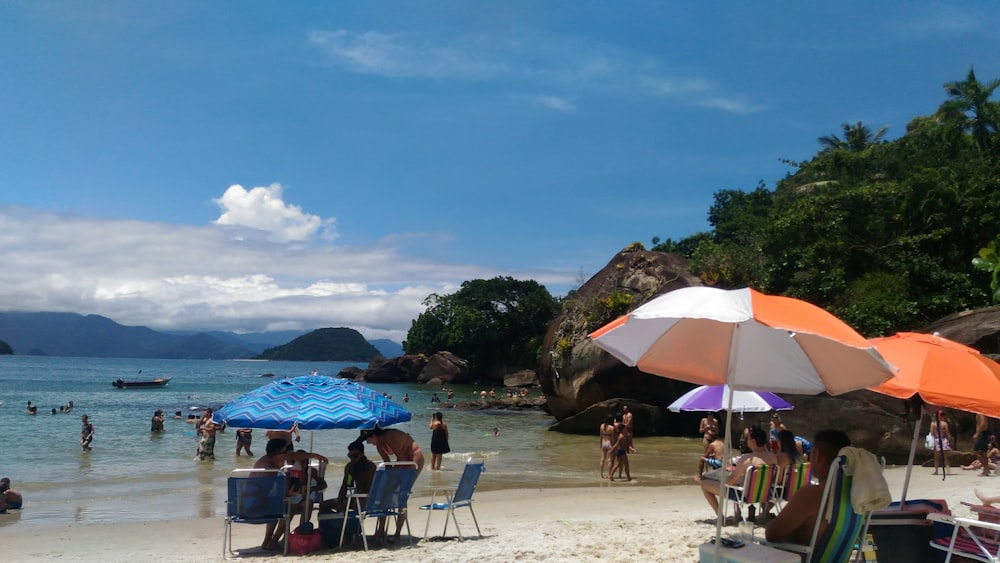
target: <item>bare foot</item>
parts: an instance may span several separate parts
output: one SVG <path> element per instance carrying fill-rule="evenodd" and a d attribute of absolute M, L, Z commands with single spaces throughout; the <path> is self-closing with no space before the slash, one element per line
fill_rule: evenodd
<path fill-rule="evenodd" d="M 986 506 L 991 506 L 993 499 L 989 497 L 982 493 L 977 489 L 974 489 L 974 493 L 979 500 Z"/>

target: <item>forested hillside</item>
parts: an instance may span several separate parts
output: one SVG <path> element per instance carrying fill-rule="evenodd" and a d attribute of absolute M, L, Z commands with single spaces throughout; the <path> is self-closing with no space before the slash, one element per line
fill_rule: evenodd
<path fill-rule="evenodd" d="M 903 134 L 890 142 L 881 140 L 887 131 L 860 123 L 842 125 L 842 133 L 820 137 L 818 152 L 806 162 L 787 162 L 791 170 L 771 191 L 762 184 L 750 189 L 718 190 L 707 216 L 713 229 L 678 241 L 653 239 L 655 250 L 677 252 L 691 259 L 691 268 L 708 283 L 724 287 L 751 286 L 766 292 L 795 296 L 826 307 L 869 337 L 919 327 L 953 312 L 989 305 L 996 289 L 997 254 L 986 252 L 977 269 L 972 260 L 1000 234 L 1000 104 L 992 99 L 1000 81 L 979 82 L 971 69 L 965 79 L 944 85 L 944 100 L 931 114 L 912 118 Z"/>

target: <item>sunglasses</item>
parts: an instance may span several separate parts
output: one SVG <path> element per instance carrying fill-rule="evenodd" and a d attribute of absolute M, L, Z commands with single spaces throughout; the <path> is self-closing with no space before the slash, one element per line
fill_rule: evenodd
<path fill-rule="evenodd" d="M 723 547 L 732 548 L 741 548 L 745 546 L 745 544 L 742 540 L 726 538 L 721 538 L 720 542 Z M 711 544 L 715 544 L 717 538 L 712 538 L 710 541 Z"/>
<path fill-rule="evenodd" d="M 356 459 L 360 457 L 360 454 L 354 453 L 349 453 L 348 456 L 349 459 Z"/>

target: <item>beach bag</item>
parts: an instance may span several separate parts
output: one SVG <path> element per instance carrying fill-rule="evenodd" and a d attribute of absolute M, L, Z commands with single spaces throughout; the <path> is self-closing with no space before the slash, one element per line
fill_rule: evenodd
<path fill-rule="evenodd" d="M 318 531 L 312 530 L 307 533 L 303 532 L 292 532 L 289 536 L 289 540 L 288 553 L 292 555 L 303 555 L 323 549 L 325 547 L 322 534 Z"/>
<path fill-rule="evenodd" d="M 935 441 L 933 436 L 934 435 L 930 433 L 926 436 L 925 440 L 925 444 L 924 444 L 926 449 L 934 449 L 935 445 Z"/>

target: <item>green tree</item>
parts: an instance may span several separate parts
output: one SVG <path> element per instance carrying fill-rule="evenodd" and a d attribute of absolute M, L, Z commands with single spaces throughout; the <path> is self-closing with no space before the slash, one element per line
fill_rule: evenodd
<path fill-rule="evenodd" d="M 1000 234 L 985 247 L 979 250 L 978 255 L 972 261 L 973 266 L 980 270 L 991 273 L 991 281 L 990 285 L 992 298 L 993 303 L 1000 303 Z"/>
<path fill-rule="evenodd" d="M 873 133 L 870 128 L 866 126 L 860 121 L 855 124 L 843 123 L 841 127 L 844 135 L 843 140 L 835 134 L 823 136 L 817 139 L 823 150 L 834 150 L 841 149 L 853 152 L 860 152 L 872 145 L 880 142 L 888 130 L 888 126 L 882 126 Z"/>
<path fill-rule="evenodd" d="M 944 88 L 950 99 L 941 104 L 938 111 L 942 118 L 961 130 L 969 132 L 980 152 L 987 152 L 994 142 L 992 138 L 1000 126 L 1000 103 L 991 100 L 993 93 L 1000 85 L 1000 79 L 995 79 L 985 83 L 978 82 L 973 69 L 971 67 L 965 80 L 947 83 Z"/>
<path fill-rule="evenodd" d="M 403 344 L 404 350 L 410 354 L 430 354 L 440 351 L 449 351 L 470 361 L 472 372 L 480 376 L 512 368 L 532 368 L 537 366 L 539 346 L 548 326 L 558 313 L 559 304 L 542 285 L 530 280 L 519 280 L 509 277 L 498 277 L 488 280 L 478 279 L 464 282 L 457 293 L 446 295 L 431 294 L 424 303 L 428 308 L 414 320 Z"/>

